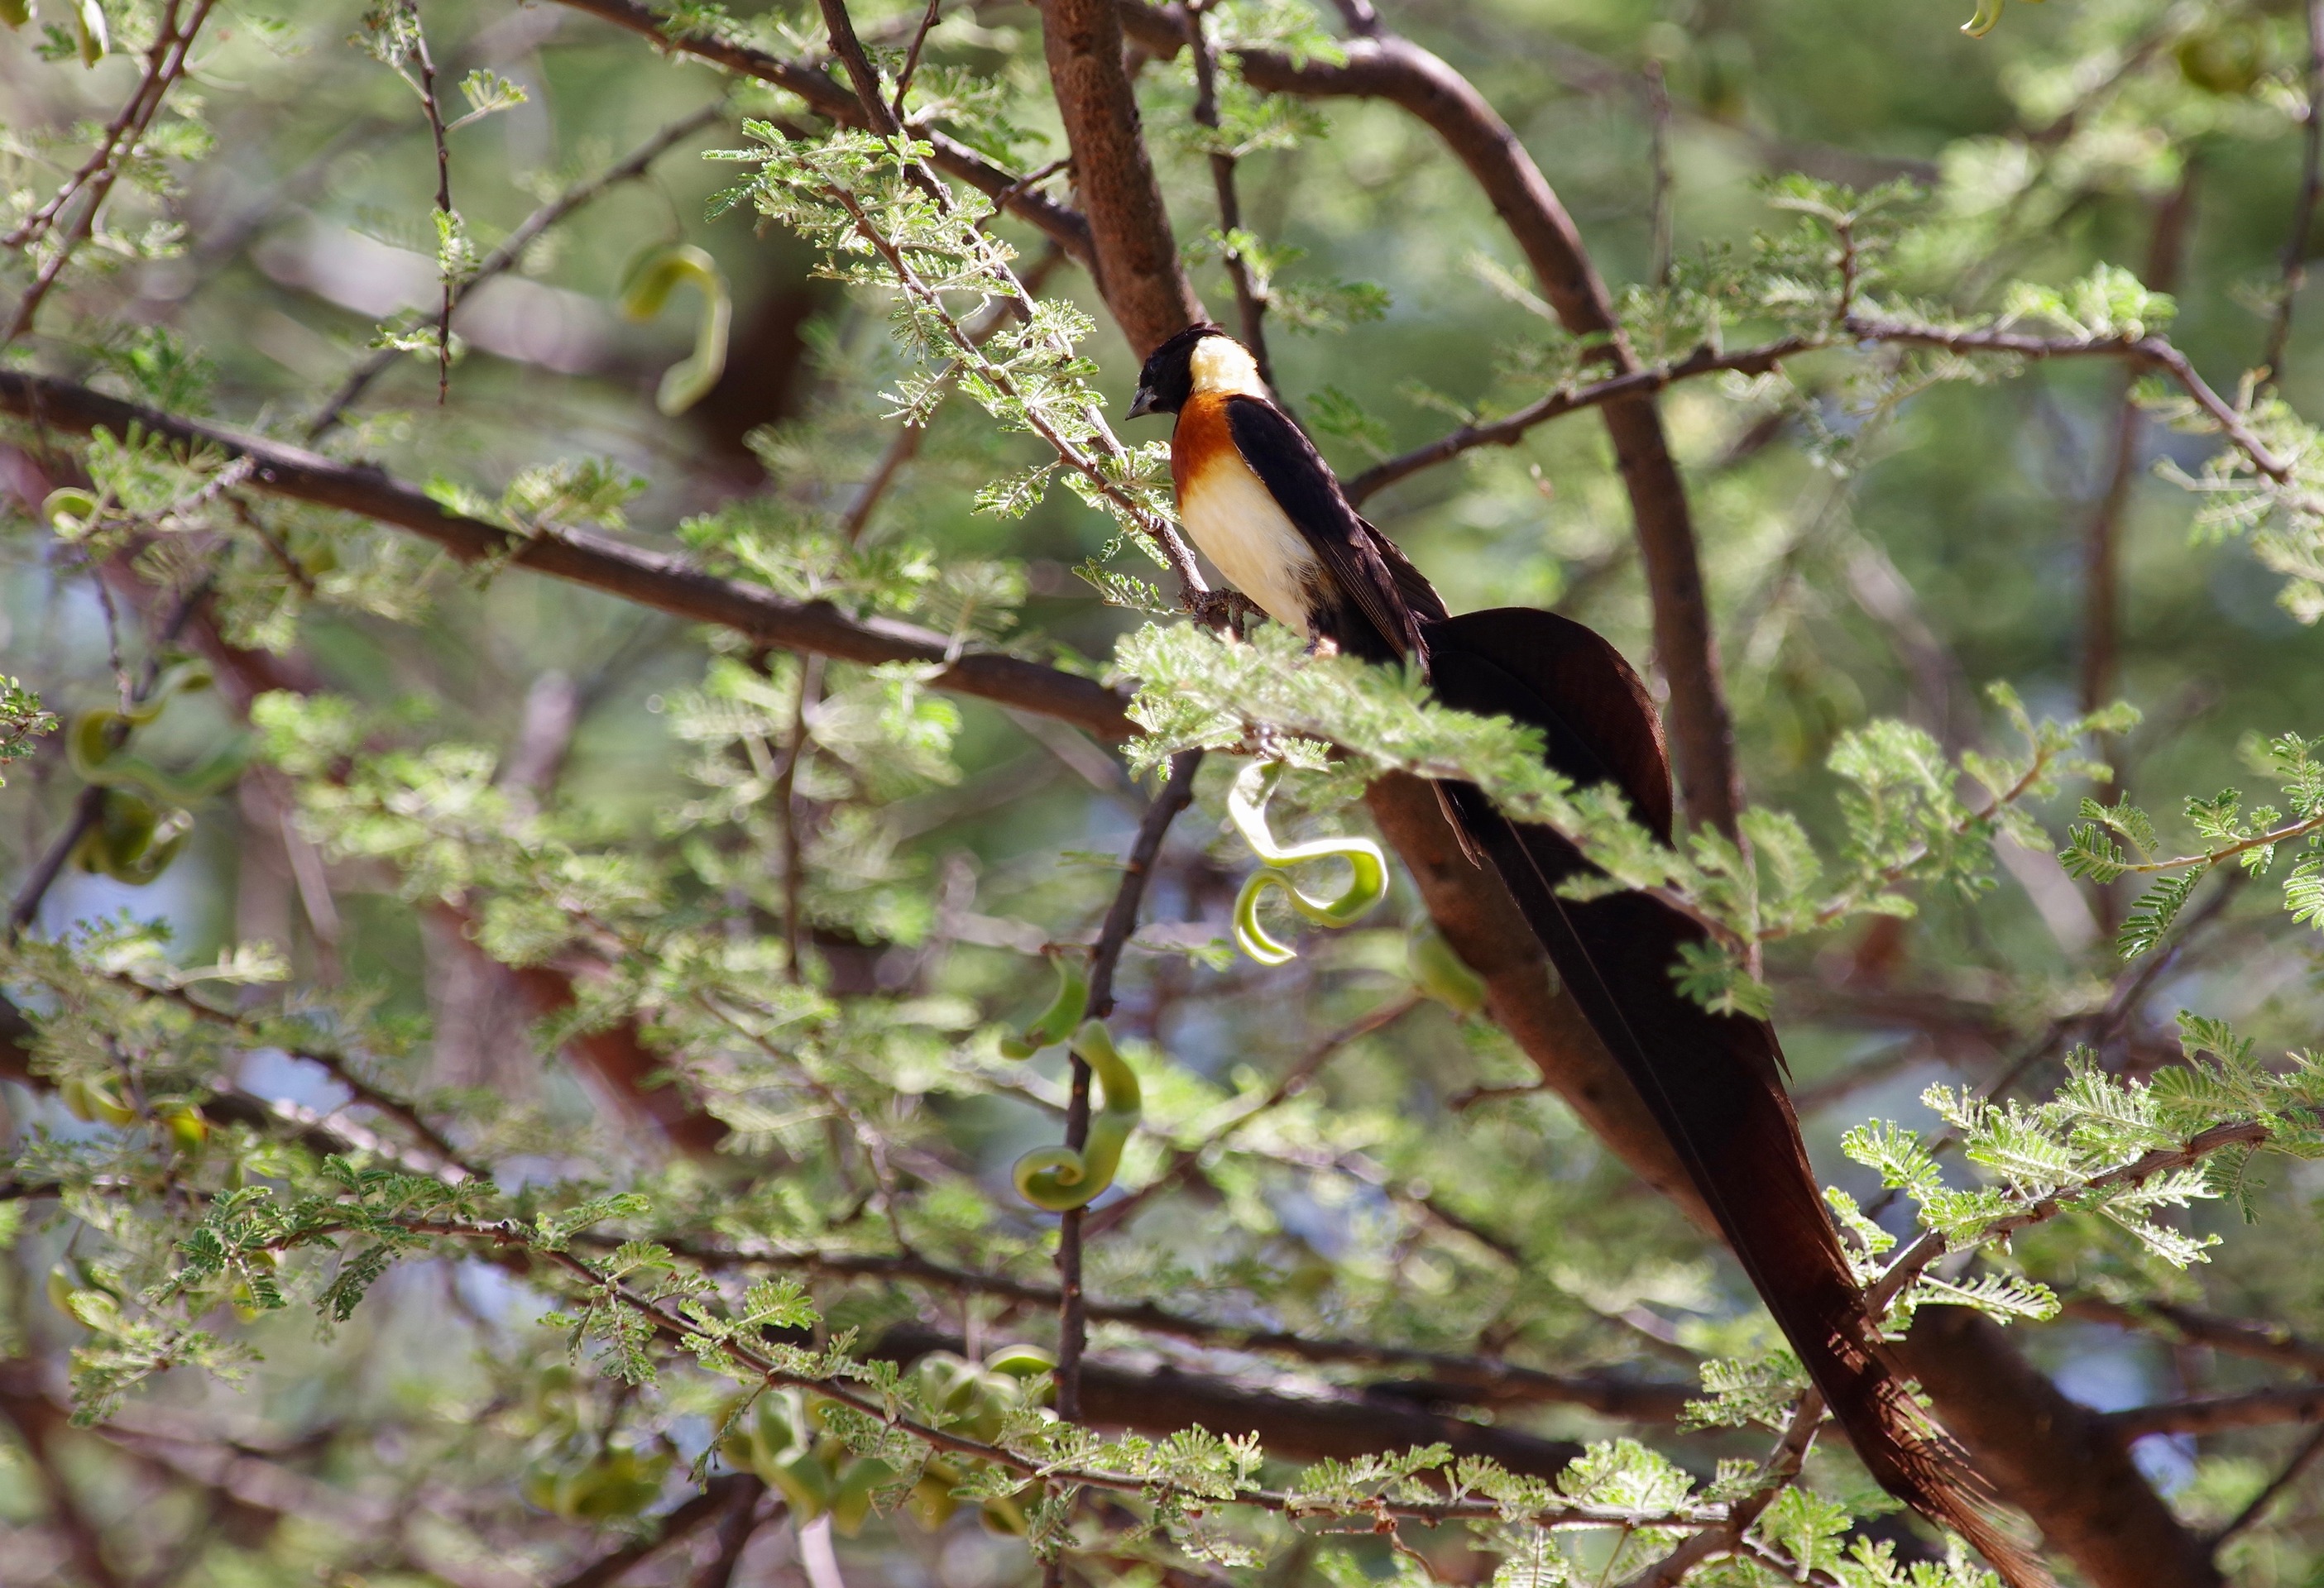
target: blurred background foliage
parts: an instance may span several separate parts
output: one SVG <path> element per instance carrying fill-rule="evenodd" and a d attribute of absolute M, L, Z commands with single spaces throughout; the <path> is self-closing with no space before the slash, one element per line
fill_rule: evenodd
<path fill-rule="evenodd" d="M 612 597 L 505 570 L 475 574 L 394 532 L 268 504 L 217 585 L 249 675 L 173 698 L 139 751 L 184 767 L 236 737 L 269 688 L 352 702 L 361 730 L 335 740 L 283 704 L 235 786 L 191 802 L 184 851 L 156 881 L 68 868 L 40 901 L 26 942 L 118 914 L 165 922 L 170 962 L 195 966 L 257 942 L 287 961 L 293 1008 L 359 1038 L 362 1093 L 278 1032 L 155 1042 L 164 1093 L 231 1088 L 400 1138 L 369 1089 L 419 1099 L 472 1156 L 549 1205 L 592 1191 L 641 1192 L 637 1234 L 733 1246 L 893 1254 L 1046 1283 L 1053 1227 L 1009 1189 L 1008 1165 L 1055 1137 L 1056 1057 L 1020 1071 L 993 1041 L 1046 999 L 1047 941 L 1085 941 L 1146 796 L 1076 731 L 853 668 L 753 656 L 720 637 Z M 852 561 L 834 533 L 895 441 L 885 304 L 816 278 L 809 251 L 741 212 L 704 218 L 745 115 L 795 120 L 799 106 L 557 5 L 429 0 L 420 12 L 451 111 L 450 84 L 497 74 L 505 106 L 447 133 L 449 188 L 470 246 L 493 248 L 558 192 L 710 109 L 638 179 L 615 183 L 528 245 L 466 308 L 437 403 L 437 159 L 417 96 L 370 50 L 355 5 L 219 6 L 150 142 L 151 156 L 6 358 L 168 408 L 295 439 L 383 334 L 416 343 L 357 398 L 325 450 L 376 463 L 447 500 L 595 522 L 644 546 L 690 547 L 796 593 L 1102 660 L 1133 621 L 1073 570 L 1111 528 L 1062 491 L 1017 520 L 974 510 L 974 491 L 1039 454 L 963 402 L 946 405 L 862 526 Z M 1862 188 L 1903 179 L 1917 225 L 1895 262 L 1900 289 L 1964 313 L 1999 308 L 2013 280 L 2060 283 L 2117 263 L 2177 298 L 2172 336 L 2217 387 L 2262 362 L 2301 182 L 2307 20 L 2290 5 L 2107 0 L 2012 7 L 1981 41 L 1947 11 L 1859 0 L 1399 0 L 1388 20 L 1463 70 L 1557 187 L 1616 292 L 1787 227 L 1760 179 L 1796 170 Z M 88 1338 L 46 1295 L 134 1294 L 172 1259 L 91 1182 L 23 1213 L 0 1284 L 0 1582 L 473 1584 L 607 1581 L 586 1569 L 634 1548 L 631 1582 L 993 1584 L 1038 1572 L 1004 1508 L 875 1513 L 835 1546 L 782 1484 L 676 1527 L 723 1404 L 715 1381 L 669 1373 L 650 1389 L 568 1368 L 524 1275 L 448 1250 L 404 1262 L 319 1337 L 310 1311 L 249 1294 L 205 1319 L 254 1356 L 231 1389 L 187 1369 L 143 1381 L 102 1427 L 64 1427 L 60 1363 Z M 1702 1357 L 1752 1354 L 1773 1340 L 1738 1271 L 1642 1189 L 1495 1031 L 1417 1001 L 1398 922 L 1311 941 L 1281 970 L 1226 954 L 1222 923 L 1243 858 L 1217 828 L 1225 774 L 1213 766 L 1164 852 L 1122 1009 L 1154 1128 L 1133 1143 L 1122 1185 L 1157 1190 L 1089 1251 L 1091 1294 L 1224 1326 L 1390 1342 L 1692 1391 Z M 2190 532 L 2196 502 L 2151 473 L 2213 444 L 2141 420 L 2121 468 L 2123 372 L 2101 359 L 1940 388 L 1867 414 L 1844 353 L 1793 372 L 1832 439 L 1738 378 L 1679 388 L 1663 406 L 1694 501 L 1752 796 L 1839 831 L 1826 757 L 1840 735 L 1901 717 L 1952 749 L 2001 738 L 1979 689 L 2015 684 L 2038 714 L 2127 698 L 2145 724 L 2110 747 L 2125 790 L 2152 811 L 2247 783 L 2253 739 L 2314 729 L 2324 647 L 2244 548 Z M 2059 1079 L 2063 1040 L 2136 1077 L 2176 1061 L 2181 1006 L 2233 1020 L 2265 1054 L 2316 1040 L 2315 937 L 2288 932 L 2266 887 L 2217 884 L 2126 1005 L 2112 936 L 2124 889 L 2070 881 L 2047 852 L 2006 849 L 1997 889 L 1774 956 L 1770 978 L 1819 1170 L 1869 1200 L 1840 1133 L 1868 1117 L 1929 1124 L 1920 1089 L 1937 1079 L 1985 1084 L 2032 1052 L 2035 1093 Z M 1244 225 L 1297 252 L 1275 283 L 1342 321 L 1304 335 L 1274 322 L 1275 367 L 1343 473 L 1519 401 L 1560 369 L 1507 236 L 1428 133 L 1386 105 L 1334 101 L 1252 112 L 1273 117 L 1241 167 Z M 2181 1276 L 2085 1220 L 2040 1230 L 2015 1257 L 2070 1299 L 2028 1348 L 2073 1397 L 2109 1411 L 2283 1385 L 2284 1364 L 2195 1345 L 2123 1305 L 2157 1300 L 2324 1337 L 2312 1171 L 2272 1170 L 2246 1232 L 2231 1204 L 2186 1216 L 2228 1237 Z M 1367 508 L 1458 609 L 1554 605 L 1608 633 L 1654 679 L 1644 582 L 1601 428 L 1585 416 L 1411 477 Z M 809 1044 L 752 1060 L 665 1013 L 607 1032 L 562 1014 L 570 922 L 526 937 L 544 843 L 633 866 L 651 936 L 664 907 L 779 966 L 796 907 L 803 976 L 860 1009 Z M 187 558 L 213 555 L 198 536 L 147 555 L 59 535 L 55 452 L 32 425 L 1 450 L 0 660 L 61 718 L 115 703 L 167 631 Z M 70 170 L 135 83 L 158 14 L 103 0 L 115 51 L 83 68 L 69 7 L 0 35 L 0 154 L 13 226 Z M 929 63 L 995 95 L 986 127 L 1013 170 L 1062 155 L 1037 15 L 1011 4 L 947 4 Z M 1055 1342 L 1049 1309 L 844 1265 L 802 1269 L 832 1327 L 988 1348 Z M 2135 1454 L 2198 1530 L 2236 1518 L 2310 1435 L 2297 1416 L 2226 1432 L 2152 1435 Z M 1365 1402 L 1351 1387 L 1383 1374 L 1100 1323 L 1093 1349 L 1126 1372 Z M 676 416 L 657 411 L 663 372 L 689 355 L 699 300 L 683 285 L 650 321 L 621 312 L 641 256 L 674 243 L 706 251 L 733 305 L 724 373 Z M 60 735 L 0 793 L 0 870 L 18 888 L 64 828 L 82 787 Z M 1212 223 L 1183 59 L 1139 78 L 1165 189 L 1188 247 Z M 2292 1583 L 2324 1572 L 2324 1515 L 2311 1482 L 2248 1520 L 2224 1557 L 2239 1583 Z M 1734 1435 L 1682 1435 L 1570 1405 L 1505 1407 L 1495 1425 L 1551 1439 L 1637 1435 L 1706 1477 L 1719 1456 L 1757 1454 Z M 115 1130 L 48 1084 L 5 1087 L 7 1127 L 27 1163 L 71 1156 Z M 381 771 L 325 809 L 300 759 L 333 744 L 484 747 L 475 766 Z M 2119 536 L 2119 645 L 2094 664 L 2087 546 L 2095 517 Z M 463 883 L 392 818 L 474 794 Z M 1099 1506 L 1073 1570 L 1196 1579 L 1154 1563 Z M 2324 410 L 2324 324 L 2294 321 L 2281 391 L 2299 412 Z M 1227 1127 L 1348 1022 L 1411 1006 L 1332 1055 L 1239 1132 Z M 1323 1569 L 1314 1541 L 1271 1534 L 1247 1581 L 1304 1582 Z M 813 14 L 736 12 L 728 25 L 796 54 L 820 40 Z M 1445 1580 L 1480 1580 L 1490 1564 L 1450 1530 L 1417 1541 Z M 1137 362 L 1109 325 L 1088 344 L 1117 413 Z M 901 46 L 920 7 L 865 4 L 864 34 Z M 1045 265 L 1046 292 L 1103 308 L 1074 267 Z M 57 984 L 29 947 L 0 967 L 11 987 Z M 593 483 L 537 473 L 559 460 L 604 460 Z M 329 1281 L 296 1254 L 284 1268 L 299 1300 Z M 1232 301 L 1214 257 L 1194 268 L 1213 305 Z M 249 1173 L 297 1180 L 244 1135 Z M 1404 1569 L 1372 1545 L 1333 1571 Z"/>

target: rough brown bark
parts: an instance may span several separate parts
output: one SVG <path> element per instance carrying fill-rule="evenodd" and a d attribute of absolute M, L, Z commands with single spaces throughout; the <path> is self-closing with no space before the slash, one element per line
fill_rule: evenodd
<path fill-rule="evenodd" d="M 1135 96 L 1123 60 L 1123 32 L 1113 0 L 1041 0 L 1045 49 L 1052 86 L 1072 151 L 1074 174 L 1092 239 L 1097 283 L 1115 320 L 1140 357 L 1173 333 L 1205 317 L 1202 305 L 1186 280 L 1142 133 Z"/>
<path fill-rule="evenodd" d="M 1999 1326 L 1968 1308 L 1938 1307 L 1923 1309 L 1897 1353 L 1935 1401 L 1946 1424 L 2002 1493 L 2034 1517 L 2052 1546 L 2070 1556 L 2089 1579 L 2107 1588 L 2207 1588 L 2222 1581 L 2203 1543 L 2180 1524 L 2132 1464 L 2126 1443 L 2104 1415 L 2070 1400 L 2012 1347 Z"/>

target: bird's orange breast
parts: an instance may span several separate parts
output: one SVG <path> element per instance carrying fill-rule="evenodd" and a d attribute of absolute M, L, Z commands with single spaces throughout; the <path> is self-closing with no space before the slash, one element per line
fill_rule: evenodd
<path fill-rule="evenodd" d="M 1171 464 L 1174 486 L 1183 509 L 1189 495 L 1204 474 L 1221 464 L 1231 464 L 1238 469 L 1246 467 L 1233 441 L 1228 424 L 1227 395 L 1222 393 L 1197 393 L 1189 398 L 1182 408 L 1173 434 Z"/>

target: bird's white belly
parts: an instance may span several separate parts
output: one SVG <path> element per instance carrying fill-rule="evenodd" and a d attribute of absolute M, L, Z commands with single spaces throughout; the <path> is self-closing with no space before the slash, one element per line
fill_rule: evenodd
<path fill-rule="evenodd" d="M 1217 462 L 1191 481 L 1180 501 L 1181 516 L 1194 544 L 1229 582 L 1278 622 L 1310 638 L 1310 587 L 1322 570 L 1307 542 L 1256 475 L 1237 459 Z"/>

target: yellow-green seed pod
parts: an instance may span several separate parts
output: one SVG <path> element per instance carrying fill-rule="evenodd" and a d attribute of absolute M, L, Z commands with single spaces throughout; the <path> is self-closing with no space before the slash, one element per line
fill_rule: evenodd
<path fill-rule="evenodd" d="M 168 1130 L 173 1142 L 180 1151 L 189 1155 L 199 1152 L 206 1145 L 208 1131 L 207 1121 L 198 1109 L 188 1104 L 176 1103 L 161 1109 L 158 1115 Z"/>
<path fill-rule="evenodd" d="M 675 417 L 695 405 L 715 387 L 724 371 L 733 304 L 726 280 L 713 257 L 697 246 L 679 244 L 658 247 L 639 257 L 626 271 L 621 303 L 624 314 L 633 320 L 650 320 L 662 309 L 673 289 L 682 282 L 692 281 L 703 298 L 694 355 L 666 372 L 658 389 L 657 404 L 663 415 Z"/>
<path fill-rule="evenodd" d="M 1016 1189 L 1028 1202 L 1049 1211 L 1063 1212 L 1085 1206 L 1112 1183 L 1123 1149 L 1142 1114 L 1142 1100 L 1137 1076 L 1119 1054 L 1102 1021 L 1086 1020 L 1074 1035 L 1072 1051 L 1092 1066 L 1102 1088 L 1102 1104 L 1091 1119 L 1086 1145 L 1079 1152 L 1069 1147 L 1039 1148 L 1019 1158 L 1012 1172 Z"/>
<path fill-rule="evenodd" d="M 1001 1056 L 1013 1060 L 1025 1060 L 1044 1048 L 1066 1040 L 1080 1023 L 1087 1008 L 1089 988 L 1087 960 L 1075 950 L 1052 950 L 1048 954 L 1058 977 L 1058 987 L 1050 1005 L 1019 1035 L 1003 1038 L 999 1046 Z"/>
<path fill-rule="evenodd" d="M 1282 764 L 1253 762 L 1238 776 L 1228 800 L 1228 818 L 1266 867 L 1248 878 L 1238 895 L 1233 912 L 1233 931 L 1239 949 L 1261 964 L 1280 965 L 1296 957 L 1296 950 L 1268 934 L 1259 922 L 1259 904 L 1267 890 L 1280 890 L 1297 913 L 1318 925 L 1335 929 L 1350 925 L 1374 909 L 1387 895 L 1388 873 L 1385 853 L 1375 841 L 1360 838 L 1333 838 L 1286 845 L 1277 842 L 1266 822 L 1265 807 L 1281 776 Z M 1344 859 L 1351 869 L 1350 885 L 1337 898 L 1326 899 L 1308 895 L 1292 881 L 1284 867 L 1328 859 Z"/>
<path fill-rule="evenodd" d="M 52 491 L 44 498 L 41 510 L 42 519 L 63 537 L 73 538 L 88 530 L 99 507 L 97 497 L 79 487 L 66 486 Z M 24 14 L 29 20 L 30 12 L 28 7 Z"/>

